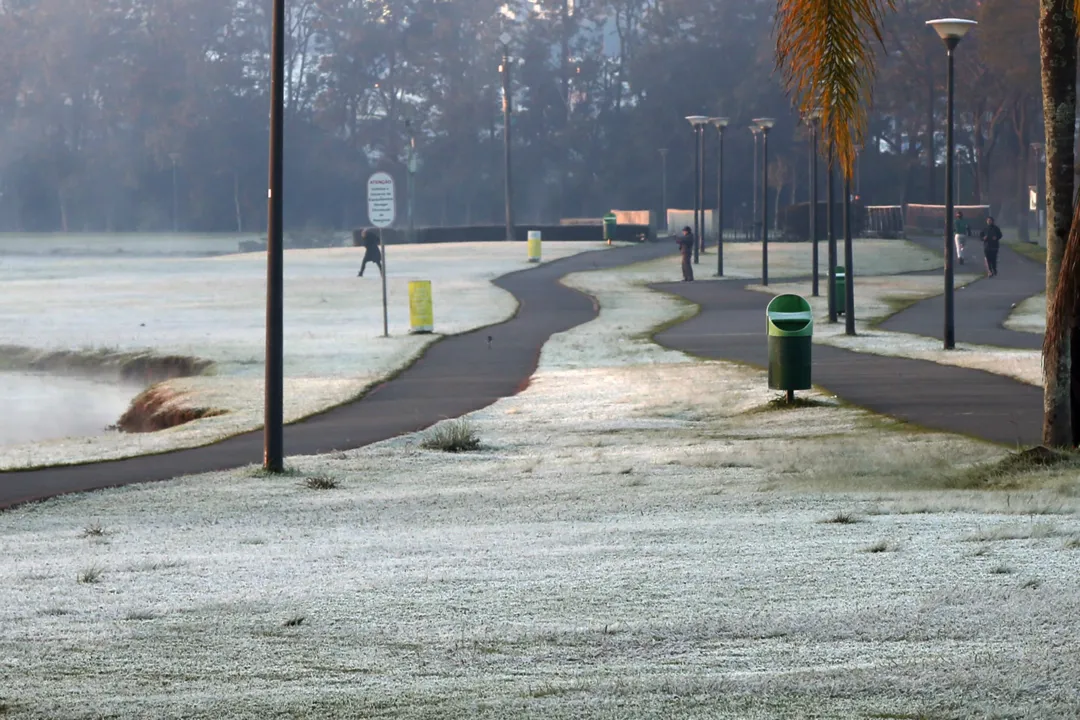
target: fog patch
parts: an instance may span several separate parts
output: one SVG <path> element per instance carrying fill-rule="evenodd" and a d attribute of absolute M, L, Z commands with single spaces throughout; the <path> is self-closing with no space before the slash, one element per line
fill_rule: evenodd
<path fill-rule="evenodd" d="M 131 400 L 140 391 L 139 387 L 68 376 L 56 376 L 39 373 L 13 372 L 0 372 L 0 398 L 3 398 L 4 412 L 0 417 L 0 446 L 28 443 L 64 438 L 105 434 L 126 410 Z"/>

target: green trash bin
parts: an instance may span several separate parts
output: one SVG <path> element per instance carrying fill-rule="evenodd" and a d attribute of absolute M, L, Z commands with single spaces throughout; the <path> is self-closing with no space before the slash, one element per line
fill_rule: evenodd
<path fill-rule="evenodd" d="M 603 218 L 603 239 L 610 245 L 614 241 L 617 222 L 616 214 L 609 212 Z"/>
<path fill-rule="evenodd" d="M 793 391 L 810 389 L 812 385 L 811 376 L 813 320 L 813 313 L 809 302 L 799 295 L 785 294 L 774 297 L 767 307 L 768 355 L 768 385 L 770 389 L 787 391 L 789 399 L 793 397 Z"/>
<path fill-rule="evenodd" d="M 834 287 L 835 307 L 838 315 L 844 315 L 846 308 L 846 269 L 842 266 L 836 266 L 834 277 Z"/>

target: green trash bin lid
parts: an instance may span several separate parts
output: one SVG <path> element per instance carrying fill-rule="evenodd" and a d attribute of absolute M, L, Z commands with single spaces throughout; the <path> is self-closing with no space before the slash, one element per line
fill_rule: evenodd
<path fill-rule="evenodd" d="M 836 277 L 846 277 L 846 270 L 844 266 L 836 266 L 834 274 Z"/>
<path fill-rule="evenodd" d="M 801 296 L 793 294 L 785 294 L 774 297 L 766 308 L 768 335 L 776 337 L 803 337 L 812 336 L 813 326 L 813 313 L 809 302 Z"/>

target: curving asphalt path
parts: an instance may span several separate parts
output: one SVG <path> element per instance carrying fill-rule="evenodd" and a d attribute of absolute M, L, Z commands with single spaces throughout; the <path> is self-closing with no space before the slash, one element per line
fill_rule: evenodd
<path fill-rule="evenodd" d="M 359 400 L 285 427 L 285 451 L 291 455 L 310 455 L 352 449 L 429 427 L 440 420 L 467 414 L 524 389 L 538 362 L 541 348 L 550 336 L 594 319 L 599 311 L 593 299 L 558 282 L 569 273 L 601 269 L 652 259 L 673 251 L 668 243 L 658 243 L 584 253 L 505 275 L 493 282 L 514 295 L 520 304 L 516 315 L 506 322 L 438 340 L 412 365 L 392 379 L 372 389 Z M 205 447 L 107 462 L 0 473 L 0 509 L 65 494 L 231 469 L 262 461 L 263 433 L 257 430 Z"/>
<path fill-rule="evenodd" d="M 614 267 L 673 254 L 670 244 L 661 243 L 585 253 L 497 278 L 494 284 L 512 293 L 520 303 L 517 315 L 506 322 L 443 339 L 431 346 L 414 364 L 356 401 L 286 427 L 285 448 L 290 455 L 319 454 L 351 449 L 429 427 L 442 419 L 464 415 L 524 389 L 536 367 L 543 344 L 553 335 L 594 319 L 599 311 L 593 299 L 558 282 L 565 274 Z M 1042 390 L 1002 376 L 924 361 L 879 356 L 814 345 L 814 382 L 846 401 L 929 428 L 958 433 L 1009 445 L 1038 443 L 1042 413 Z M 64 494 L 237 468 L 261 461 L 262 433 L 257 430 L 206 447 L 108 462 L 0 473 L 0 509 Z M 764 313 L 770 296 L 746 289 L 747 281 L 701 281 L 693 283 L 660 283 L 651 287 L 688 299 L 702 307 L 698 315 L 655 336 L 660 344 L 698 356 L 742 362 L 762 367 L 768 363 Z M 1040 336 L 1005 330 L 1001 325 L 1013 304 L 1042 291 L 1041 267 L 1003 247 L 999 277 L 980 281 L 957 293 L 957 340 L 1011 347 L 1039 347 Z M 882 324 L 887 329 L 941 338 L 941 297 L 920 302 Z"/>
<path fill-rule="evenodd" d="M 962 434 L 1006 445 L 1036 445 L 1041 441 L 1042 389 L 1000 375 L 918 360 L 873 355 L 814 344 L 813 349 L 813 383 L 837 395 L 844 401 L 927 428 Z M 765 334 L 765 309 L 771 298 L 768 294 L 746 289 L 748 282 L 657 283 L 653 288 L 677 295 L 701 306 L 702 312 L 687 322 L 658 334 L 655 339 L 664 346 L 702 357 L 735 361 L 762 367 L 767 366 L 767 340 Z M 978 280 L 956 294 L 955 321 L 957 341 L 1030 349 L 1041 348 L 1041 336 L 1007 330 L 1002 325 L 1013 305 L 1044 290 L 1043 267 L 1003 247 L 997 277 Z M 939 295 L 916 304 L 883 323 L 882 328 L 941 339 L 943 332 L 943 298 Z M 936 250 L 935 240 L 919 241 Z M 982 263 L 981 251 L 976 247 L 977 262 Z"/>
<path fill-rule="evenodd" d="M 1003 245 L 999 254 L 999 273 L 996 277 L 982 279 L 954 292 L 954 326 L 956 342 L 1019 349 L 1042 349 L 1042 335 L 1010 330 L 1003 326 L 1012 311 L 1013 304 L 1044 292 L 1046 287 L 1045 267 Z M 885 330 L 917 334 L 944 340 L 944 296 L 940 295 L 915 304 L 891 317 L 879 326 Z M 980 242 L 974 238 L 968 244 L 966 264 L 954 266 L 957 273 L 985 273 Z M 943 252 L 943 240 L 918 237 L 911 240 L 932 250 Z"/>

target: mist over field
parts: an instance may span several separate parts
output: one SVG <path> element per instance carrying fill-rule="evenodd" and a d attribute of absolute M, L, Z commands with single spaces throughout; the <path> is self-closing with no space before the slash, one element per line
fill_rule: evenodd
<path fill-rule="evenodd" d="M 61 377 L 38 374 L 0 372 L 0 396 L 3 400 L 3 411 L 0 415 L 0 446 L 72 436 L 100 435 L 119 418 L 138 389 L 115 384 L 70 377 Z"/>

